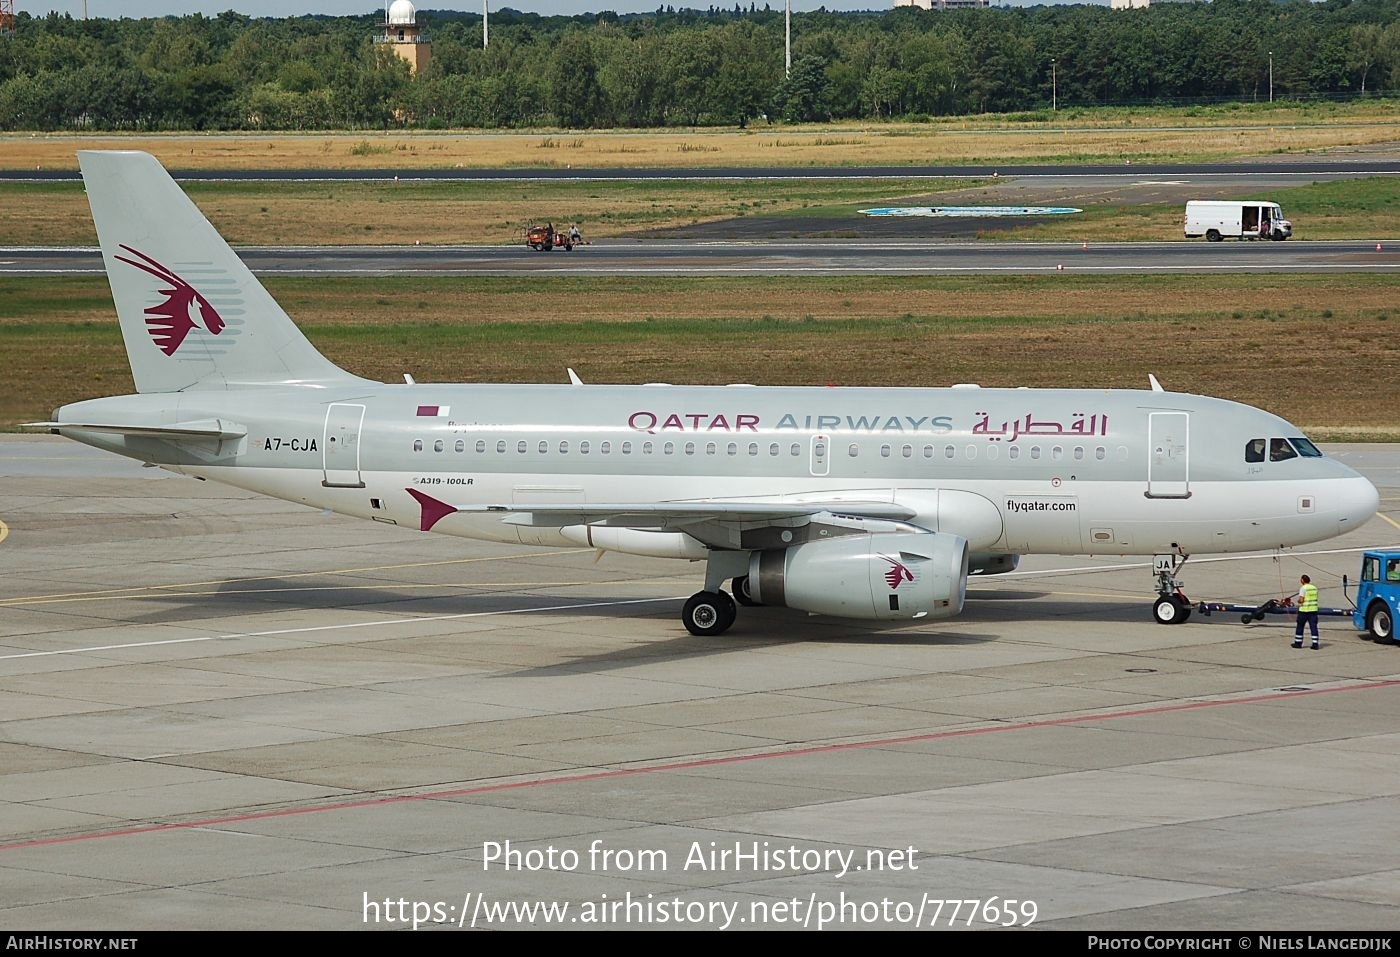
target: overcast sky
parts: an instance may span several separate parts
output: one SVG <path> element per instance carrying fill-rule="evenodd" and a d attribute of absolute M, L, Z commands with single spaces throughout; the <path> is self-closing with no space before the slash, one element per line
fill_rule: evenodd
<path fill-rule="evenodd" d="M 233 0 L 87 0 L 88 15 L 92 17 L 147 17 L 201 13 L 210 16 L 229 9 L 252 16 L 288 16 L 302 14 L 358 15 L 383 10 L 384 4 L 372 0 Z M 490 8 L 508 7 L 529 12 L 572 15 L 603 10 L 619 12 L 651 12 L 659 5 L 651 0 L 490 0 Z M 16 11 L 25 10 L 35 15 L 46 13 L 50 10 L 81 16 L 82 0 L 35 2 L 31 0 L 16 0 Z M 480 12 L 480 0 L 425 0 L 414 4 L 420 9 L 446 9 Z M 829 10 L 882 9 L 893 4 L 891 0 L 824 0 Z M 712 4 L 724 5 L 723 0 L 669 0 L 673 6 L 706 9 Z M 793 0 L 793 10 L 814 10 L 823 5 L 823 0 Z M 766 0 L 771 6 L 779 7 L 783 0 Z M 742 0 L 746 8 L 749 0 Z"/>
<path fill-rule="evenodd" d="M 383 9 L 383 5 L 363 0 L 87 0 L 88 15 L 92 17 L 130 17 L 137 18 L 198 13 L 210 16 L 229 9 L 252 16 L 271 16 L 284 17 L 297 14 L 359 15 Z M 507 7 L 528 12 L 571 15 L 602 10 L 621 12 L 648 12 L 656 10 L 661 0 L 491 0 L 491 8 Z M 828 10 L 882 10 L 892 7 L 892 0 L 792 0 L 793 11 L 814 10 L 824 5 Z M 81 17 L 83 0 L 16 0 L 15 9 L 38 16 L 53 11 Z M 417 3 L 420 9 L 458 9 L 476 12 L 480 9 L 480 1 L 446 0 Z M 736 0 L 669 0 L 672 6 L 705 9 L 712 5 L 731 6 Z M 784 0 L 766 0 L 773 8 L 780 8 Z M 1013 5 L 1024 5 L 1026 0 L 1013 0 Z M 742 0 L 746 8 L 750 0 Z"/>

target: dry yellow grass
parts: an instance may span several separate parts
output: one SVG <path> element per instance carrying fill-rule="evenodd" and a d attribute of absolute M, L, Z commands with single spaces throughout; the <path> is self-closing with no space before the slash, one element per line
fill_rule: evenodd
<path fill-rule="evenodd" d="M 408 371 L 422 381 L 562 381 L 569 365 L 591 382 L 648 382 L 932 386 L 975 381 L 987 386 L 1144 387 L 1151 372 L 1174 390 L 1212 394 L 1268 408 L 1321 437 L 1400 437 L 1400 393 L 1384 385 L 1400 377 L 1400 338 L 1393 334 L 1400 281 L 1387 277 L 1174 277 L 1111 280 L 1089 278 L 965 279 L 855 277 L 824 279 L 506 279 L 272 280 L 268 287 L 327 357 L 356 373 L 392 382 Z M 53 404 L 130 390 L 129 372 L 100 279 L 21 280 L 23 300 L 0 297 L 0 334 L 5 340 L 9 388 L 0 397 L 0 427 L 47 416 Z"/>
<path fill-rule="evenodd" d="M 769 214 L 797 208 L 830 196 L 879 199 L 929 193 L 928 183 L 881 180 L 812 186 L 797 182 L 748 181 L 722 185 L 674 181 L 650 184 L 511 183 L 471 184 L 401 182 L 296 184 L 187 183 L 185 189 L 230 243 L 253 245 L 522 243 L 523 228 L 529 222 L 582 223 L 586 238 L 604 238 L 760 213 Z M 5 191 L 6 216 L 0 222 L 0 245 L 95 245 L 96 237 L 85 195 L 76 184 L 17 185 Z"/>
<path fill-rule="evenodd" d="M 1060 113 L 1049 119 L 1017 122 L 1000 118 L 959 118 L 924 124 L 851 124 L 827 126 L 622 132 L 368 133 L 89 136 L 60 134 L 25 134 L 0 137 L 0 167 L 16 169 L 74 169 L 76 150 L 125 148 L 151 151 L 169 168 L 219 170 L 281 168 L 344 169 L 495 168 L 499 167 L 596 168 L 755 166 L 908 165 L 1012 162 L 1026 160 L 1065 161 L 1225 157 L 1357 147 L 1400 140 L 1400 117 L 1385 103 L 1326 108 L 1245 108 L 1193 117 L 1187 110 L 1140 114 Z"/>

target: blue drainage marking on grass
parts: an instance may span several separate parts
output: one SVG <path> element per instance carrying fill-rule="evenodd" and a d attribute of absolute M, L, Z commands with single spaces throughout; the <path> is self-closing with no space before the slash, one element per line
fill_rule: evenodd
<path fill-rule="evenodd" d="M 858 210 L 862 213 L 871 216 L 900 217 L 1006 217 L 1064 215 L 1083 212 L 1082 209 L 1070 207 L 1010 206 L 957 206 L 939 207 L 881 207 Z"/>

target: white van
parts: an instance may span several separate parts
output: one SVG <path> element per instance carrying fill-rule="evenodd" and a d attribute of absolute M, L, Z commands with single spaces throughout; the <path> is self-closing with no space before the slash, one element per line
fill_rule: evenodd
<path fill-rule="evenodd" d="M 1184 233 L 1187 238 L 1205 237 L 1208 241 L 1217 242 L 1228 236 L 1243 239 L 1270 239 L 1281 242 L 1292 235 L 1292 224 L 1284 218 L 1280 205 L 1266 201 L 1191 201 L 1186 204 Z"/>

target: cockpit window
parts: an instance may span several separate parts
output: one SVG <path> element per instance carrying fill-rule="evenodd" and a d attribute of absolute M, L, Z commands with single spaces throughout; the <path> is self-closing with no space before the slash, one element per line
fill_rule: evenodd
<path fill-rule="evenodd" d="M 1324 453 L 1315 446 L 1310 440 L 1300 437 L 1296 437 L 1290 440 L 1293 445 L 1300 455 L 1304 457 L 1323 457 Z"/>
<path fill-rule="evenodd" d="M 1270 439 L 1270 461 L 1273 462 L 1283 461 L 1297 456 L 1298 454 L 1286 438 L 1276 438 Z"/>
<path fill-rule="evenodd" d="M 1266 440 L 1262 438 L 1253 438 L 1247 444 L 1245 450 L 1245 461 L 1248 463 L 1258 463 L 1265 461 L 1265 450 Z"/>

